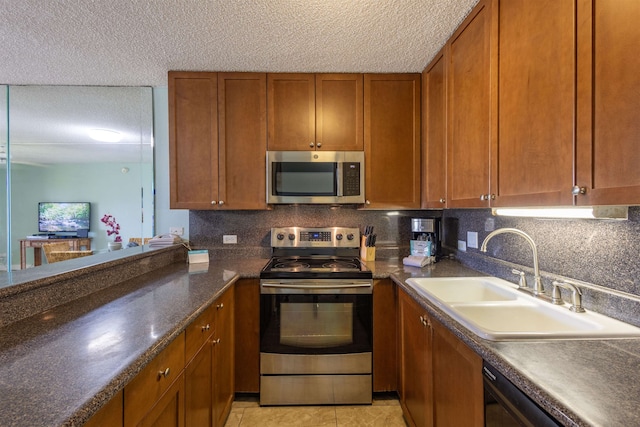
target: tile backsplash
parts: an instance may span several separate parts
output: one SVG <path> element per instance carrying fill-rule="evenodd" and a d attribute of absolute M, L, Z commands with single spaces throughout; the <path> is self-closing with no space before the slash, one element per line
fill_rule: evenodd
<path fill-rule="evenodd" d="M 530 235 L 536 243 L 539 257 L 539 265 L 545 287 L 550 292 L 552 281 L 563 278 L 576 279 L 588 285 L 596 285 L 592 288 L 582 288 L 584 305 L 597 311 L 640 325 L 640 226 L 640 207 L 629 207 L 629 220 L 572 220 L 494 217 L 489 209 L 453 209 L 444 211 L 443 216 L 445 249 L 455 254 L 459 261 L 472 268 L 515 282 L 518 278 L 510 272 L 512 268 L 519 268 L 527 273 L 529 283 L 532 283 L 533 259 L 530 247 L 522 237 L 511 234 L 502 234 L 494 237 L 488 244 L 486 254 L 475 248 L 467 248 L 466 252 L 458 250 L 458 240 L 467 240 L 467 232 L 478 232 L 479 247 L 492 229 L 511 227 L 519 229 Z M 619 298 L 606 292 L 608 290 L 630 294 L 631 300 Z M 598 292 L 599 287 L 603 287 L 605 292 Z"/>

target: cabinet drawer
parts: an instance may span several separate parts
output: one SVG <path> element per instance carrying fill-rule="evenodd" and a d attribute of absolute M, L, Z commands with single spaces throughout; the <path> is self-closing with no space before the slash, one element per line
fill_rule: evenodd
<path fill-rule="evenodd" d="M 186 351 L 185 362 L 191 360 L 202 346 L 212 334 L 214 330 L 214 323 L 216 311 L 215 304 L 210 306 L 193 321 L 186 329 Z"/>
<path fill-rule="evenodd" d="M 185 364 L 185 334 L 182 333 L 149 363 L 130 383 L 125 386 L 124 393 L 124 426 L 136 425 L 143 416 L 150 410 L 163 394 L 181 374 Z"/>

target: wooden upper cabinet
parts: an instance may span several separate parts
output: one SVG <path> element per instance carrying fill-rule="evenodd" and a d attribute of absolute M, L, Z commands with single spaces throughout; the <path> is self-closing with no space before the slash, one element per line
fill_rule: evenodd
<path fill-rule="evenodd" d="M 315 146 L 315 79 L 313 74 L 298 74 L 281 73 L 277 74 L 268 74 L 268 150 L 313 150 Z"/>
<path fill-rule="evenodd" d="M 265 185 L 266 173 L 266 73 L 247 73 L 169 72 L 170 184 L 170 208 L 175 209 L 266 209 Z"/>
<path fill-rule="evenodd" d="M 497 52 L 493 57 L 497 64 L 498 89 L 497 104 L 498 131 L 496 145 L 492 151 L 491 193 L 496 195 L 491 206 L 547 206 L 572 204 L 571 184 L 573 180 L 573 159 L 576 83 L 576 48 L 575 25 L 576 8 L 574 1 L 511 1 L 495 0 L 493 6 Z"/>
<path fill-rule="evenodd" d="M 316 79 L 316 148 L 329 151 L 363 151 L 363 76 L 359 74 L 317 74 Z"/>
<path fill-rule="evenodd" d="M 640 2 L 633 0 L 600 0 L 596 1 L 578 0 L 578 38 L 580 50 L 578 56 L 578 99 L 577 187 L 583 187 L 586 193 L 576 197 L 576 205 L 640 204 L 640 145 L 638 141 L 640 134 L 640 80 L 638 72 L 640 68 L 640 57 L 637 53 L 640 49 Z"/>
<path fill-rule="evenodd" d="M 268 74 L 268 150 L 300 150 L 355 151 L 363 149 L 363 78 L 361 74 L 283 74 Z"/>
<path fill-rule="evenodd" d="M 218 146 L 217 73 L 197 72 L 169 72 L 168 78 L 169 120 L 170 194 L 170 208 L 175 209 L 211 209 L 211 203 L 218 200 Z"/>
<path fill-rule="evenodd" d="M 266 186 L 266 146 L 267 142 L 266 131 L 267 127 L 266 98 L 266 73 L 218 73 L 219 162 L 218 178 L 219 198 L 218 207 L 224 209 L 267 209 L 265 192 Z"/>
<path fill-rule="evenodd" d="M 422 97 L 423 101 L 422 118 L 422 208 L 446 208 L 446 87 L 445 54 L 443 49 L 424 70 L 422 76 Z"/>
<path fill-rule="evenodd" d="M 490 205 L 487 197 L 490 193 L 490 157 L 492 122 L 491 107 L 491 93 L 494 88 L 490 73 L 490 59 L 491 19 L 490 2 L 481 0 L 448 42 L 449 53 L 446 57 L 447 85 L 447 207 L 486 207 Z"/>
<path fill-rule="evenodd" d="M 364 127 L 365 149 L 365 182 L 366 206 L 370 208 L 391 209 L 420 208 L 420 121 L 421 101 L 420 92 L 421 74 L 364 74 Z"/>

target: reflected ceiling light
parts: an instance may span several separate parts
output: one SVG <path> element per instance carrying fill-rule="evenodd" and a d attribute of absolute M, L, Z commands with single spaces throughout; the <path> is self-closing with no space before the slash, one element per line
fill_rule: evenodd
<path fill-rule="evenodd" d="M 595 206 L 593 207 L 574 207 L 552 208 L 492 208 L 492 214 L 498 216 L 532 217 L 537 218 L 561 218 L 584 219 L 613 219 L 624 220 L 628 219 L 628 206 Z"/>
<path fill-rule="evenodd" d="M 89 132 L 89 136 L 93 139 L 97 141 L 104 142 L 118 142 L 122 139 L 122 135 L 116 131 L 105 129 L 90 129 Z"/>

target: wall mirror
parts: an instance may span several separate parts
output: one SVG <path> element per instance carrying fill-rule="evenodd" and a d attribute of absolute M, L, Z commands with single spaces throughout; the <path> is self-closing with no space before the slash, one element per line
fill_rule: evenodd
<path fill-rule="evenodd" d="M 36 250 L 31 243 L 44 237 L 35 234 L 54 233 L 43 226 L 41 203 L 90 202 L 90 229 L 88 233 L 93 253 L 107 252 L 110 241 L 116 236 L 107 236 L 107 227 L 99 220 L 106 214 L 114 216 L 120 227 L 120 235 L 125 248 L 131 238 L 152 237 L 154 230 L 153 112 L 152 88 L 148 87 L 18 86 L 0 86 L 1 93 L 0 122 L 0 162 L 3 184 L 0 196 L 0 223 L 4 237 L 0 243 L 0 267 L 3 271 L 36 268 Z M 74 236 L 72 231 L 63 230 L 56 234 L 62 236 Z M 21 253 L 21 241 L 27 241 L 25 253 Z M 47 258 L 41 252 L 44 264 Z"/>

